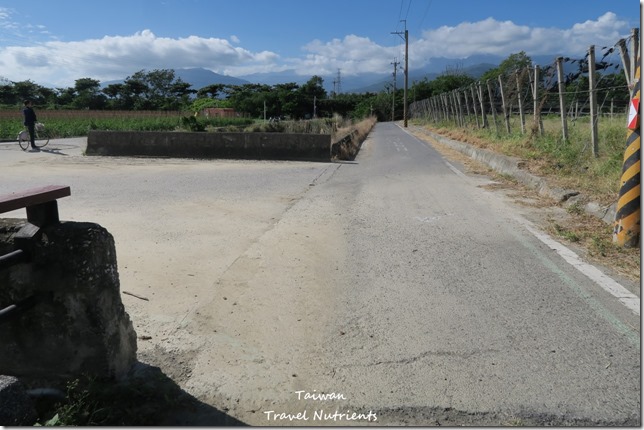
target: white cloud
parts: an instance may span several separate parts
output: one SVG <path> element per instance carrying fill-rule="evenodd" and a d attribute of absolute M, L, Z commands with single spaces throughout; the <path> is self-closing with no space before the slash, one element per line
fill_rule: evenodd
<path fill-rule="evenodd" d="M 556 54 L 565 54 L 582 57 L 590 45 L 612 46 L 622 37 L 628 34 L 628 22 L 619 20 L 613 12 L 607 12 L 595 21 L 588 21 L 575 25 L 570 29 L 519 26 L 510 21 L 498 21 L 492 18 L 473 23 L 465 22 L 453 27 L 444 26 L 434 30 L 424 31 L 422 39 L 414 43 L 414 53 L 419 61 L 432 57 L 462 58 L 479 53 L 506 56 L 523 50 L 529 55 Z"/>
<path fill-rule="evenodd" d="M 391 60 L 398 50 L 398 47 L 384 47 L 377 44 L 368 38 L 349 34 L 342 39 L 337 39 L 324 43 L 316 39 L 303 47 L 307 53 L 305 57 L 295 62 L 297 71 L 303 74 L 311 74 L 310 70 L 315 70 L 315 74 L 322 75 L 335 73 L 339 67 L 343 74 L 352 75 L 367 72 L 373 72 L 382 73 L 389 70 Z"/>
<path fill-rule="evenodd" d="M 11 46 L 0 50 L 0 66 L 8 78 L 15 81 L 30 79 L 35 82 L 46 82 L 60 86 L 71 86 L 76 78 L 89 77 L 103 81 L 123 78 L 141 69 L 151 70 L 156 69 L 202 67 L 221 72 L 226 68 L 253 65 L 259 66 L 275 62 L 280 56 L 268 51 L 254 53 L 240 47 L 236 47 L 224 39 L 191 36 L 184 38 L 170 38 L 158 37 L 148 29 L 129 36 L 106 36 L 100 39 L 92 39 L 74 42 L 51 41 L 30 47 Z"/>
<path fill-rule="evenodd" d="M 5 76 L 14 81 L 31 80 L 38 83 L 60 86 L 72 86 L 76 79 L 90 77 L 103 81 L 123 78 L 141 69 L 204 67 L 216 72 L 239 76 L 254 73 L 293 69 L 301 75 L 333 75 L 339 67 L 345 76 L 366 72 L 390 73 L 394 56 L 402 62 L 403 50 L 401 39 L 395 46 L 382 46 L 367 37 L 351 35 L 329 41 L 313 40 L 302 47 L 304 55 L 284 58 L 271 51 L 252 52 L 240 46 L 240 40 L 235 34 L 226 39 L 191 36 L 183 38 L 158 37 L 151 30 L 143 30 L 132 35 L 120 36 L 106 36 L 102 38 L 68 42 L 53 40 L 28 46 L 0 39 L 8 47 L 0 48 L 0 68 Z M 529 55 L 556 54 L 583 57 L 589 45 L 610 46 L 629 33 L 628 22 L 619 19 L 613 12 L 608 12 L 596 19 L 576 24 L 568 29 L 533 27 L 488 18 L 477 22 L 464 22 L 455 26 L 444 26 L 423 31 L 420 38 L 410 40 L 410 67 L 423 67 L 431 57 L 464 58 L 473 54 L 487 53 L 503 56 L 522 51 Z M 10 9 L 0 8 L 0 28 L 13 26 Z"/>
<path fill-rule="evenodd" d="M 627 36 L 630 30 L 626 21 L 620 20 L 613 12 L 607 12 L 596 20 L 590 20 L 583 23 L 575 24 L 571 29 L 561 29 L 518 25 L 510 21 L 500 21 L 490 18 L 476 22 L 464 22 L 455 26 L 444 26 L 424 31 L 421 38 L 410 41 L 409 51 L 410 63 L 415 67 L 423 67 L 431 57 L 464 58 L 476 54 L 491 54 L 506 57 L 510 54 L 525 51 L 528 55 L 559 54 L 582 57 L 590 45 L 605 46 L 612 46 L 622 37 Z M 353 74 L 363 72 L 374 72 L 383 73 L 392 71 L 391 61 L 396 57 L 403 61 L 403 46 L 387 47 L 376 44 L 368 38 L 350 35 L 342 39 L 336 39 L 326 42 L 314 40 L 303 47 L 307 53 L 304 58 L 294 59 L 295 69 L 303 74 L 311 74 L 311 69 L 320 74 L 333 74 L 339 67 L 343 74 Z"/>

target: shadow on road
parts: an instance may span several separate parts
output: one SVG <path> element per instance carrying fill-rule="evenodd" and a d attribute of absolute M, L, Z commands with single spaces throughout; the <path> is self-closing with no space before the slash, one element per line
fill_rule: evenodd
<path fill-rule="evenodd" d="M 124 379 L 116 381 L 112 379 L 106 380 L 89 377 L 79 377 L 69 381 L 49 381 L 42 385 L 44 381 L 25 381 L 28 388 L 48 386 L 53 388 L 54 396 L 50 394 L 31 398 L 37 414 L 37 425 L 72 426 L 246 426 L 243 422 L 210 405 L 202 402 L 185 391 L 159 368 L 138 361 Z M 45 392 L 53 391 L 45 388 Z"/>
<path fill-rule="evenodd" d="M 45 149 L 41 148 L 40 151 L 41 152 L 57 155 L 66 156 L 68 156 L 68 154 L 62 153 L 60 148 L 49 148 Z"/>
<path fill-rule="evenodd" d="M 147 387 L 142 391 L 146 392 L 150 391 L 163 395 L 160 403 L 167 403 L 161 408 L 163 412 L 157 415 L 158 420 L 136 423 L 123 423 L 127 425 L 163 426 L 245 426 L 246 424 L 218 409 L 199 400 L 180 388 L 178 384 L 162 372 L 160 368 L 139 362 L 129 381 L 133 385 Z M 139 404 L 143 414 L 150 408 L 154 409 L 160 405 L 152 405 L 148 404 Z"/>

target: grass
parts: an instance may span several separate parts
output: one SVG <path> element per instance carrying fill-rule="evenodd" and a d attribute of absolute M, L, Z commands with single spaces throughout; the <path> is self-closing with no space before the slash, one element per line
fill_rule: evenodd
<path fill-rule="evenodd" d="M 270 132 L 285 133 L 326 134 L 335 135 L 345 129 L 353 126 L 352 121 L 338 116 L 302 121 L 287 121 L 271 122 L 246 118 L 195 117 L 188 113 L 178 112 L 134 111 L 44 111 L 37 112 L 39 121 L 43 122 L 53 138 L 84 137 L 91 130 L 134 131 L 197 131 L 220 132 Z M 18 133 L 23 129 L 21 112 L 17 110 L 0 110 L 0 140 L 11 141 L 15 140 Z"/>
<path fill-rule="evenodd" d="M 39 418 L 36 426 L 113 426 L 160 425 L 168 413 L 185 405 L 189 397 L 173 382 L 160 372 L 148 374 L 146 378 L 140 378 L 121 382 L 87 377 L 78 378 L 68 382 L 66 386 L 66 400 L 52 404 L 37 405 Z"/>
<path fill-rule="evenodd" d="M 539 176 L 555 178 L 560 187 L 579 191 L 603 204 L 609 204 L 617 200 L 619 191 L 621 171 L 627 133 L 625 115 L 617 115 L 613 118 L 602 117 L 599 122 L 599 152 L 596 158 L 592 153 L 589 118 L 583 118 L 568 123 L 569 137 L 568 141 L 562 140 L 561 123 L 559 116 L 547 116 L 543 118 L 544 134 L 533 133 L 528 122 L 526 134 L 522 134 L 518 124 L 512 124 L 511 133 L 507 134 L 503 125 L 499 124 L 499 132 L 492 126 L 486 129 L 477 129 L 476 127 L 458 128 L 448 123 L 430 125 L 421 121 L 415 123 L 425 126 L 442 135 L 524 160 L 526 169 Z"/>
<path fill-rule="evenodd" d="M 333 147 L 338 146 L 336 158 L 342 160 L 354 160 L 363 142 L 371 131 L 377 120 L 375 117 L 371 117 L 354 124 L 346 125 L 343 127 L 336 130 L 332 137 Z M 345 142 L 343 138 L 349 138 Z"/>
<path fill-rule="evenodd" d="M 148 112 L 124 111 L 37 111 L 39 121 L 44 123 L 53 138 L 84 137 L 91 130 L 136 131 L 160 131 L 193 130 L 197 129 L 214 131 L 223 128 L 233 128 L 238 130 L 255 122 L 248 118 L 207 118 L 201 117 L 186 121 L 194 116 L 180 112 Z M 0 111 L 0 140 L 15 140 L 18 133 L 23 129 L 21 112 L 17 111 Z"/>

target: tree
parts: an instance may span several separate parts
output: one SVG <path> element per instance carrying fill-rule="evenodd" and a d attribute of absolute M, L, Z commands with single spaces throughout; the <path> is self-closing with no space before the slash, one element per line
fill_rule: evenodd
<path fill-rule="evenodd" d="M 0 104 L 7 105 L 18 105 L 18 98 L 15 92 L 14 85 L 12 84 L 8 84 L 4 85 L 0 85 Z"/>
<path fill-rule="evenodd" d="M 206 98 L 196 98 L 192 103 L 190 107 L 190 111 L 193 112 L 198 113 L 205 109 L 210 108 L 232 108 L 232 104 L 229 100 L 225 100 Z"/>
<path fill-rule="evenodd" d="M 301 87 L 299 89 L 299 105 L 296 114 L 297 117 L 313 117 L 314 102 L 317 105 L 317 101 L 326 100 L 327 94 L 323 86 L 323 78 L 319 76 L 315 75 Z"/>
<path fill-rule="evenodd" d="M 232 85 L 227 87 L 228 96 L 227 99 L 236 111 L 245 113 L 256 118 L 261 117 L 263 113 L 263 105 L 266 100 L 265 94 L 269 92 L 271 88 L 267 85 L 255 84 L 245 84 L 243 85 Z"/>
<path fill-rule="evenodd" d="M 72 106 L 74 99 L 75 95 L 75 91 L 73 87 L 69 87 L 67 88 L 57 88 L 56 91 L 57 92 L 56 103 L 57 106 Z"/>
<path fill-rule="evenodd" d="M 106 105 L 106 97 L 100 91 L 100 81 L 89 78 L 82 78 L 75 81 L 73 106 L 77 109 L 103 109 Z"/>
<path fill-rule="evenodd" d="M 375 94 L 364 94 L 361 99 L 355 106 L 352 112 L 352 116 L 355 118 L 364 118 L 373 114 L 377 117 L 379 121 L 391 121 L 392 95 L 384 90 L 379 93 Z M 402 100 L 399 105 L 402 109 Z M 396 97 L 398 98 L 403 99 L 400 97 Z"/>
<path fill-rule="evenodd" d="M 16 82 L 15 81 L 14 86 L 15 97 L 16 96 L 19 103 L 27 99 L 31 100 L 36 105 L 41 105 L 45 104 L 46 100 L 41 91 L 43 87 L 29 80 L 26 81 Z"/>
<path fill-rule="evenodd" d="M 433 96 L 434 95 L 440 94 L 452 91 L 472 84 L 475 80 L 467 74 L 443 74 L 428 83 Z"/>
<path fill-rule="evenodd" d="M 433 88 L 431 82 L 425 76 L 421 81 L 417 81 L 413 83 L 411 88 L 412 98 L 414 101 L 418 100 L 422 100 L 430 98 L 433 94 Z"/>
<path fill-rule="evenodd" d="M 226 84 L 211 84 L 198 90 L 196 94 L 198 98 L 209 97 L 215 99 L 223 92 L 226 87 Z"/>
<path fill-rule="evenodd" d="M 191 89 L 189 84 L 176 77 L 174 70 L 167 69 L 149 71 L 141 70 L 126 79 L 120 91 L 121 102 L 128 108 L 138 110 L 177 110 L 190 105 L 189 95 L 195 92 Z M 115 93 L 118 88 L 112 88 Z"/>
<path fill-rule="evenodd" d="M 521 52 L 509 55 L 497 68 L 491 69 L 489 70 L 481 76 L 481 81 L 484 82 L 490 79 L 496 80 L 500 76 L 507 77 L 514 73 L 515 71 L 524 69 L 532 65 L 532 60 L 523 50 Z"/>

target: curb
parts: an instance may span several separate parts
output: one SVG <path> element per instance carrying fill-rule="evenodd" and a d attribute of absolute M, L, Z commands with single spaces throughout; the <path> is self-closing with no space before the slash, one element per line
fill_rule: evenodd
<path fill-rule="evenodd" d="M 577 205 L 581 206 L 585 212 L 602 220 L 606 223 L 612 225 L 615 219 L 617 202 L 607 206 L 603 206 L 595 202 L 589 202 L 580 192 L 550 186 L 545 179 L 534 175 L 521 169 L 522 162 L 516 158 L 503 155 L 444 137 L 428 130 L 422 128 L 422 132 L 426 134 L 431 138 L 480 162 L 503 174 L 510 175 L 525 185 L 536 190 L 540 195 L 550 197 L 561 203 L 566 207 Z"/>

